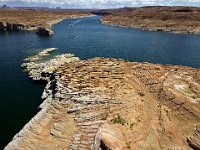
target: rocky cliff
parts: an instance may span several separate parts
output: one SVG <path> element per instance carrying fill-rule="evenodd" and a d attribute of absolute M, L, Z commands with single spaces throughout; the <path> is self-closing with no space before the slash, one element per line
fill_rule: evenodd
<path fill-rule="evenodd" d="M 25 25 L 24 24 L 10 23 L 6 22 L 8 23 L 4 22 L 0 22 L 0 31 L 17 31 L 28 30 L 28 27 Z"/>
<path fill-rule="evenodd" d="M 11 31 L 9 32 L 18 31 L 37 31 L 35 32 L 39 35 L 45 36 L 49 36 L 53 34 L 53 32 L 51 29 L 51 27 L 55 24 L 56 24 L 65 19 L 79 18 L 81 17 L 92 16 L 92 14 L 88 12 L 82 12 L 74 10 L 75 11 L 58 11 L 30 10 L 19 10 L 11 9 L 8 9 L 4 10 L 0 10 L 0 31 Z"/>
<path fill-rule="evenodd" d="M 137 150 L 200 150 L 200 69 L 178 66 L 165 65 L 146 63 L 128 62 L 120 59 L 102 58 L 95 58 L 87 60 L 81 60 L 71 54 L 62 54 L 49 61 L 41 63 L 35 63 L 33 58 L 39 59 L 42 55 L 29 58 L 27 63 L 22 65 L 29 73 L 30 77 L 34 80 L 46 80 L 47 84 L 42 96 L 44 100 L 40 107 L 40 111 L 13 139 L 6 147 L 5 150 L 27 150 L 31 149 L 38 150 L 62 150 L 66 149 L 75 150 L 101 149 L 124 150 L 128 149 Z M 50 50 L 45 50 L 44 55 Z"/>

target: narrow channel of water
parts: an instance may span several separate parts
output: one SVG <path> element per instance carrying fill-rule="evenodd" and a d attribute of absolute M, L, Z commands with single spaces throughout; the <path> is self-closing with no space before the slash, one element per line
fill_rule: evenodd
<path fill-rule="evenodd" d="M 69 20 L 65 20 L 55 26 L 54 29 L 55 35 L 51 37 L 39 37 L 34 33 L 29 32 L 5 33 L 0 33 L 0 96 L 1 94 L 0 103 L 0 149 L 2 149 L 23 126 L 37 113 L 38 107 L 41 103 L 40 97 L 43 91 L 44 85 L 34 84 L 28 79 L 27 73 L 23 72 L 20 66 L 25 58 L 36 53 L 43 48 L 55 47 L 59 48 L 58 53 L 72 53 L 81 58 L 82 59 L 86 59 L 94 57 L 110 57 L 126 59 L 130 61 L 149 62 L 167 64 L 185 65 L 200 68 L 200 36 L 196 35 L 173 34 L 161 32 L 152 32 L 122 28 L 104 25 L 99 24 L 100 16 L 90 18 Z"/>
<path fill-rule="evenodd" d="M 61 52 L 69 53 L 73 53 L 82 59 L 86 59 L 99 56 L 102 57 L 110 57 L 128 59 L 129 61 L 148 62 L 167 64 L 184 65 L 194 67 L 200 67 L 200 35 L 175 34 L 162 32 L 153 32 L 138 30 L 117 27 L 99 24 L 99 17 L 92 17 L 94 18 L 80 19 L 77 24 L 77 20 L 66 20 L 62 22 L 54 27 L 55 34 L 49 41 L 52 47 L 56 47 L 60 48 Z"/>

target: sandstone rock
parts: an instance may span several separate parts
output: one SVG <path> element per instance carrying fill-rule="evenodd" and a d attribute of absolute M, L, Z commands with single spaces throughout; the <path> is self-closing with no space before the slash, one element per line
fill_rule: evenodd
<path fill-rule="evenodd" d="M 182 33 L 189 34 L 200 34 L 200 27 L 197 18 L 198 15 L 199 17 L 199 8 L 191 7 L 157 7 L 152 6 L 152 7 L 130 8 L 119 9 L 111 10 L 103 10 L 99 12 L 103 13 L 102 12 L 109 14 L 104 16 L 103 16 L 100 23 L 107 24 L 121 27 L 130 28 L 134 28 L 143 30 L 154 31 L 159 31 L 172 32 L 178 34 Z M 181 9 L 190 9 L 190 11 L 183 12 L 175 11 Z"/>
<path fill-rule="evenodd" d="M 191 148 L 193 148 L 195 150 L 200 150 L 200 124 L 199 124 L 195 126 L 197 127 L 196 128 L 192 137 L 189 137 L 187 140 Z"/>
<path fill-rule="evenodd" d="M 120 150 L 128 150 L 126 143 L 122 134 L 118 126 L 116 125 L 111 125 L 105 124 L 101 126 L 98 131 L 95 138 L 96 148 L 97 149 L 99 148 L 103 150 L 103 149 Z"/>
<path fill-rule="evenodd" d="M 6 29 L 4 30 L 12 32 L 13 31 L 21 31 L 26 30 L 26 27 L 22 24 L 11 23 L 7 23 L 6 25 Z"/>
<path fill-rule="evenodd" d="M 36 32 L 36 34 L 43 36 L 48 36 L 53 35 L 53 31 L 50 29 L 43 27 L 39 27 Z"/>
<path fill-rule="evenodd" d="M 200 91 L 199 79 L 200 75 L 200 69 L 196 69 L 188 67 L 142 63 L 130 62 L 109 58 L 95 58 L 87 60 L 80 60 L 69 53 L 56 56 L 51 60 L 41 63 L 36 63 L 30 59 L 26 63 L 22 65 L 29 73 L 30 77 L 34 80 L 45 80 L 47 83 L 42 96 L 45 100 L 40 106 L 41 110 L 15 137 L 8 145 L 5 149 L 8 150 L 13 149 L 22 150 L 33 149 L 37 150 L 46 149 L 57 149 L 55 150 L 68 149 L 72 150 L 79 149 L 89 149 L 93 150 L 98 149 L 117 149 L 150 150 L 155 149 L 172 150 L 199 149 L 199 136 L 200 108 L 198 99 Z M 47 53 L 40 52 L 42 55 Z M 142 91 L 143 94 L 137 94 Z M 189 88 L 190 94 L 187 93 Z M 194 131 L 194 124 L 196 128 Z"/>
<path fill-rule="evenodd" d="M 88 12 L 70 11 L 71 12 L 65 11 L 46 11 L 40 10 L 36 11 L 32 10 L 25 10 L 11 9 L 7 9 L 5 10 L 1 10 L 0 13 L 1 18 L 0 27 L 0 31 L 36 31 L 38 35 L 47 36 L 48 36 L 53 34 L 53 30 L 52 32 L 51 27 L 55 24 L 56 24 L 65 19 L 76 18 L 82 17 L 93 16 L 95 16 Z"/>
<path fill-rule="evenodd" d="M 56 48 L 46 48 L 48 49 L 44 49 L 37 54 L 37 55 L 26 58 L 25 61 L 33 62 L 38 60 L 43 59 L 41 58 L 50 54 L 48 53 L 50 53 L 58 49 Z"/>

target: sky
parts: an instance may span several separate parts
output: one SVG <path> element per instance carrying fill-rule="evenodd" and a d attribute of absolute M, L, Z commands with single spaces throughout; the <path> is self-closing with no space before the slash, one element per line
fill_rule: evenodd
<path fill-rule="evenodd" d="M 4 5 L 3 4 L 11 6 L 25 6 L 36 7 L 34 6 L 45 7 L 52 7 L 71 8 L 110 8 L 129 7 L 149 6 L 155 6 L 159 5 L 164 6 L 195 6 L 200 7 L 200 0 L 0 0 L 0 5 Z"/>

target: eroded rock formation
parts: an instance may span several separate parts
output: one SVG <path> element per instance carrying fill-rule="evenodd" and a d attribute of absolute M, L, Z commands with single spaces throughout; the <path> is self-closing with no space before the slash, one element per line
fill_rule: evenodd
<path fill-rule="evenodd" d="M 65 19 L 79 18 L 84 17 L 91 16 L 95 16 L 90 13 L 86 11 L 82 12 L 78 11 L 79 10 L 69 11 L 59 11 L 35 10 L 25 10 L 7 9 L 5 9 L 0 10 L 0 31 L 11 31 L 9 32 L 18 31 L 34 31 L 39 35 L 45 36 L 49 36 L 53 34 L 53 32 L 51 28 L 54 24 L 56 24 Z"/>
<path fill-rule="evenodd" d="M 39 27 L 36 32 L 36 34 L 44 36 L 48 36 L 53 35 L 53 31 L 50 29 L 42 27 Z"/>
<path fill-rule="evenodd" d="M 0 31 L 5 31 L 6 29 L 6 24 L 4 22 L 0 22 Z"/>
<path fill-rule="evenodd" d="M 199 133 L 200 113 L 200 69 L 196 69 L 188 67 L 143 63 L 128 62 L 123 60 L 107 58 L 95 58 L 87 60 L 80 60 L 72 55 L 63 54 L 58 56 L 50 61 L 38 64 L 34 62 L 28 62 L 23 65 L 29 72 L 30 77 L 34 80 L 45 80 L 48 82 L 42 96 L 44 101 L 41 105 L 41 110 L 14 138 L 7 146 L 4 150 L 29 150 L 27 149 L 42 150 L 46 149 L 59 150 L 67 149 L 74 150 L 97 150 L 101 149 L 124 150 L 128 149 L 139 150 L 185 150 L 200 149 Z"/>

